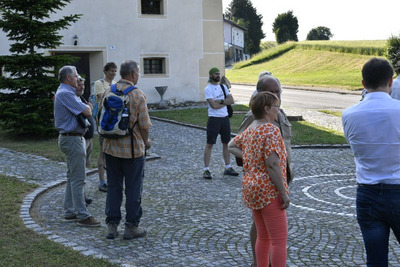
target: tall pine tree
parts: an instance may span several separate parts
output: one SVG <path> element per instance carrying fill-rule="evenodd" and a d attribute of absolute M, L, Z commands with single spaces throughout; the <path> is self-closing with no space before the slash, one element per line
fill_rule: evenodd
<path fill-rule="evenodd" d="M 72 59 L 67 56 L 46 56 L 42 53 L 43 49 L 53 49 L 62 44 L 58 31 L 67 28 L 71 23 L 76 22 L 81 15 L 74 15 L 66 16 L 58 20 L 50 21 L 50 15 L 66 6 L 72 0 L 0 0 L 0 12 L 1 16 L 0 27 L 6 34 L 11 43 L 10 48 L 11 55 L 5 56 L 0 56 L 0 66 L 3 66 L 6 77 L 0 77 L 0 101 L 0 119 L 2 128 L 13 133 L 40 136 L 48 136 L 55 133 L 53 123 L 53 95 L 58 86 L 57 71 L 62 65 L 70 63 Z"/>
<path fill-rule="evenodd" d="M 254 54 L 260 52 L 260 42 L 265 36 L 262 30 L 262 26 L 263 24 L 262 19 L 262 15 L 258 14 L 256 8 L 252 4 L 251 0 L 232 0 L 226 11 L 226 16 L 232 18 L 233 21 L 244 20 L 248 26 L 247 29 L 247 35 L 245 35 L 245 49 L 247 53 Z"/>

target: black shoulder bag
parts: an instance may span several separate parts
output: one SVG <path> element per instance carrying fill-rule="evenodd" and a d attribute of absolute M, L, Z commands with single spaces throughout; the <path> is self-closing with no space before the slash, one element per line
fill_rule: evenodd
<path fill-rule="evenodd" d="M 231 118 L 233 114 L 233 109 L 231 105 L 226 105 L 228 113 L 228 117 Z M 223 92 L 225 98 L 226 100 L 226 94 L 224 86 L 221 84 L 220 85 L 220 86 Z"/>

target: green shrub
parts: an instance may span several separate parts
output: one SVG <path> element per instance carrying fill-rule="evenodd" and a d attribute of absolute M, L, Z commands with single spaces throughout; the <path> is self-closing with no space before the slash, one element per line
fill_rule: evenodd
<path fill-rule="evenodd" d="M 294 42 L 288 42 L 270 49 L 265 50 L 257 54 L 250 59 L 251 60 L 243 61 L 239 62 L 233 65 L 234 70 L 235 69 L 239 69 L 255 64 L 261 63 L 275 58 L 291 50 L 296 47 L 296 43 Z"/>
<path fill-rule="evenodd" d="M 387 41 L 387 43 L 385 49 L 385 55 L 389 61 L 393 66 L 395 69 L 397 74 L 399 74 L 400 70 L 400 35 L 398 36 L 391 36 Z"/>
<path fill-rule="evenodd" d="M 262 50 L 267 50 L 273 48 L 277 46 L 277 43 L 274 41 L 265 41 L 261 43 L 260 46 L 261 50 L 264 51 Z"/>

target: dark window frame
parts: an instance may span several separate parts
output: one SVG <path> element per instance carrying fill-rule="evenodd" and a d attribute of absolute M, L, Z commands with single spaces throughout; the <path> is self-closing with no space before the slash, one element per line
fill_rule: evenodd
<path fill-rule="evenodd" d="M 146 15 L 163 15 L 163 1 L 165 0 L 141 0 L 141 14 Z"/>
<path fill-rule="evenodd" d="M 166 60 L 164 57 L 149 57 L 147 58 L 143 58 L 144 71 L 144 75 L 155 74 L 166 74 L 165 68 Z"/>

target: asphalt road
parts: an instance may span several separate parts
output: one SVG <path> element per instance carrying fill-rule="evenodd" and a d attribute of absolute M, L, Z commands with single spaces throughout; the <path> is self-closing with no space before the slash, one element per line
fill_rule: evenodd
<path fill-rule="evenodd" d="M 355 104 L 360 101 L 360 95 L 348 94 L 342 93 L 346 91 L 335 92 L 331 92 L 311 91 L 304 89 L 299 89 L 285 88 L 284 86 L 282 97 L 282 107 L 294 107 L 308 109 L 315 109 L 342 110 L 346 108 Z M 245 85 L 241 85 L 233 84 L 231 89 L 230 89 L 236 103 L 248 103 L 251 95 L 255 90 L 255 86 Z"/>

